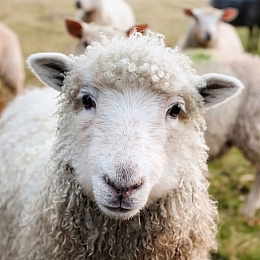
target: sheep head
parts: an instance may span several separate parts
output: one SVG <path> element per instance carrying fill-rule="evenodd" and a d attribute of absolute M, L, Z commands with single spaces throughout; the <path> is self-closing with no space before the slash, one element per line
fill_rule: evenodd
<path fill-rule="evenodd" d="M 100 34 L 104 34 L 108 36 L 120 35 L 121 36 L 125 35 L 128 33 L 116 29 L 111 26 L 100 25 L 92 22 L 93 23 L 87 23 L 83 21 L 74 20 L 70 19 L 66 19 L 65 21 L 67 30 L 70 35 L 74 37 L 79 39 L 79 43 L 80 53 L 84 52 L 86 47 L 94 40 L 98 40 L 100 38 Z"/>
<path fill-rule="evenodd" d="M 234 20 L 238 15 L 238 10 L 234 8 L 227 8 L 222 10 L 207 6 L 208 7 L 196 8 L 191 9 L 187 8 L 183 9 L 184 14 L 193 18 L 194 18 L 194 27 L 193 29 L 196 36 L 201 45 L 205 47 L 207 46 L 211 46 L 212 43 L 216 41 L 219 36 L 218 32 L 219 24 L 222 21 L 226 22 L 230 22 Z"/>
<path fill-rule="evenodd" d="M 99 39 L 101 34 L 103 34 L 109 37 L 117 35 L 120 36 L 128 36 L 135 31 L 144 33 L 143 32 L 148 28 L 148 24 L 140 24 L 133 26 L 126 31 L 116 29 L 111 26 L 100 25 L 92 22 L 93 23 L 86 23 L 86 22 L 73 19 L 66 19 L 65 22 L 68 33 L 72 36 L 79 39 L 78 50 L 76 50 L 80 53 L 84 53 L 85 49 L 92 41 L 97 40 Z"/>
<path fill-rule="evenodd" d="M 204 178 L 202 172 L 206 167 L 206 148 L 203 138 L 204 121 L 202 116 L 203 104 L 207 107 L 213 106 L 225 100 L 241 90 L 242 84 L 236 79 L 216 74 L 209 74 L 198 77 L 191 67 L 189 58 L 175 49 L 165 47 L 162 35 L 149 32 L 144 36 L 136 32 L 129 37 L 109 39 L 105 37 L 88 47 L 84 55 L 68 57 L 62 54 L 52 53 L 32 54 L 27 61 L 31 69 L 41 81 L 57 90 L 61 91 L 62 105 L 59 112 L 60 116 L 57 138 L 60 138 L 62 145 L 57 149 L 73 168 L 77 179 L 84 193 L 93 198 L 104 213 L 113 218 L 128 219 L 139 213 L 144 208 L 164 196 L 170 191 L 181 188 L 185 179 L 199 186 L 193 191 L 196 198 L 196 191 L 207 190 L 207 181 L 201 182 Z"/>

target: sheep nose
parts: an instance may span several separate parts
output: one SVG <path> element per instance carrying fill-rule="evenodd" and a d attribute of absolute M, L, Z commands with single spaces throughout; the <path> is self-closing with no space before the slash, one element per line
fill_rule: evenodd
<path fill-rule="evenodd" d="M 76 4 L 75 4 L 77 8 L 80 8 L 78 9 L 82 8 L 80 1 L 76 1 Z"/>
<path fill-rule="evenodd" d="M 205 36 L 205 40 L 208 41 L 210 41 L 212 37 L 211 34 L 212 33 L 206 32 Z"/>
<path fill-rule="evenodd" d="M 84 41 L 83 44 L 85 48 L 89 46 L 89 43 L 86 41 Z"/>
<path fill-rule="evenodd" d="M 116 194 L 120 196 L 126 196 L 130 195 L 130 193 L 139 188 L 142 184 L 142 182 L 141 181 L 133 184 L 124 184 L 124 185 L 116 183 L 117 182 L 111 181 L 108 177 L 104 177 L 105 181 L 110 187 L 112 187 Z"/>

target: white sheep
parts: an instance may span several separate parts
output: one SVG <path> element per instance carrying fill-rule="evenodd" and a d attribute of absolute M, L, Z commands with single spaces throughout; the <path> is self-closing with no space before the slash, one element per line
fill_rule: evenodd
<path fill-rule="evenodd" d="M 126 1 L 122 0 L 77 0 L 76 5 L 79 9 L 76 17 L 88 23 L 90 22 L 94 22 L 97 24 L 102 25 L 111 26 L 116 29 L 123 31 L 127 30 L 131 27 L 135 25 L 135 16 L 132 8 Z"/>
<path fill-rule="evenodd" d="M 2 259 L 96 259 L 132 260 L 161 259 L 196 260 L 209 259 L 209 251 L 216 248 L 217 206 L 208 193 L 208 182 L 202 174 L 206 170 L 207 148 L 204 142 L 203 132 L 205 124 L 202 114 L 203 110 L 229 98 L 241 90 L 242 84 L 234 78 L 216 74 L 196 75 L 189 58 L 175 49 L 166 47 L 163 35 L 148 31 L 145 36 L 135 32 L 129 37 L 102 37 L 100 42 L 95 42 L 88 47 L 86 53 L 79 56 L 67 56 L 55 53 L 39 53 L 29 57 L 28 64 L 37 77 L 46 84 L 61 92 L 58 104 L 57 119 L 45 116 L 54 113 L 53 105 L 44 105 L 39 100 L 53 99 L 53 93 L 46 94 L 46 89 L 30 92 L 12 103 L 5 111 L 0 123 L 0 225 L 1 229 L 0 252 Z M 41 121 L 37 126 L 37 117 Z"/>
<path fill-rule="evenodd" d="M 24 63 L 19 40 L 15 32 L 10 28 L 4 24 L 0 22 L 0 79 L 4 86 L 8 88 L 12 93 L 17 94 L 21 93 L 23 89 L 24 79 L 25 78 Z"/>
<path fill-rule="evenodd" d="M 77 44 L 73 51 L 74 54 L 77 55 L 84 53 L 86 48 L 93 40 L 97 40 L 101 38 L 100 37 L 101 33 L 109 37 L 116 36 L 114 35 L 123 36 L 129 36 L 132 30 L 135 30 L 139 32 L 142 32 L 148 28 L 148 25 L 146 24 L 135 25 L 127 30 L 121 31 L 123 30 L 116 29 L 111 26 L 97 25 L 99 24 L 93 23 L 86 23 L 86 22 L 73 19 L 66 19 L 65 21 L 67 30 L 70 35 L 78 39 L 78 43 Z"/>
<path fill-rule="evenodd" d="M 189 9 L 189 8 L 184 9 L 184 13 L 189 16 L 193 17 L 193 18 L 185 33 L 178 42 L 178 46 L 183 49 L 194 48 L 199 48 L 197 47 L 206 48 L 220 50 L 232 53 L 242 53 L 244 50 L 242 43 L 235 28 L 231 24 L 224 23 L 232 20 L 236 18 L 238 14 L 237 10 L 233 8 L 227 8 L 221 10 L 209 6 L 205 7 Z"/>
<path fill-rule="evenodd" d="M 206 142 L 210 149 L 209 154 L 212 159 L 220 156 L 234 146 L 241 150 L 244 155 L 251 163 L 256 170 L 256 177 L 242 212 L 246 216 L 253 216 L 260 207 L 260 87 L 260 77 L 259 73 L 260 63 L 260 57 L 245 53 L 234 55 L 228 55 L 224 52 L 201 49 L 194 49 L 186 52 L 191 56 L 194 62 L 194 66 L 199 74 L 212 72 L 216 72 L 236 77 L 244 84 L 245 88 L 241 94 L 234 98 L 227 104 L 223 104 L 222 110 L 214 109 L 208 110 L 205 116 L 207 125 L 207 130 L 205 134 Z"/>

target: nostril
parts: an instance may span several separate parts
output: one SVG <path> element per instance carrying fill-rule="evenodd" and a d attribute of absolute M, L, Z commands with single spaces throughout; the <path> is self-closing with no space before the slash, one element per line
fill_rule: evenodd
<path fill-rule="evenodd" d="M 212 37 L 211 34 L 212 33 L 206 32 L 205 37 L 206 41 L 210 41 Z"/>
<path fill-rule="evenodd" d="M 84 48 L 88 47 L 89 45 L 90 44 L 86 41 L 84 41 L 83 44 Z"/>
<path fill-rule="evenodd" d="M 78 7 L 79 9 L 83 7 L 82 6 L 80 2 L 81 1 L 76 1 L 76 5 L 75 3 L 77 9 Z"/>
<path fill-rule="evenodd" d="M 104 179 L 106 183 L 110 185 L 111 182 L 108 176 L 104 176 Z"/>
<path fill-rule="evenodd" d="M 141 181 L 134 184 L 123 184 L 117 183 L 113 181 L 111 181 L 109 177 L 105 176 L 104 179 L 107 184 L 113 188 L 116 193 L 120 195 L 124 195 L 133 191 L 134 190 L 138 189 L 142 184 L 142 182 Z"/>
<path fill-rule="evenodd" d="M 138 188 L 142 185 L 142 182 L 138 182 L 140 183 L 137 183 L 133 185 L 132 184 L 129 188 L 129 190 L 134 190 Z"/>
<path fill-rule="evenodd" d="M 130 189 L 127 187 L 119 187 L 115 189 L 117 193 L 118 194 L 123 195 L 127 193 Z"/>

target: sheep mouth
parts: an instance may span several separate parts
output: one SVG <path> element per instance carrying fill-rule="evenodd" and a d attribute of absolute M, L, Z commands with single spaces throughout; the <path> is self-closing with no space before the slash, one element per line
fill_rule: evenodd
<path fill-rule="evenodd" d="M 133 209 L 130 209 L 124 208 L 120 206 L 116 207 L 112 207 L 106 206 L 104 207 L 110 211 L 115 212 L 125 213 L 130 211 Z"/>

